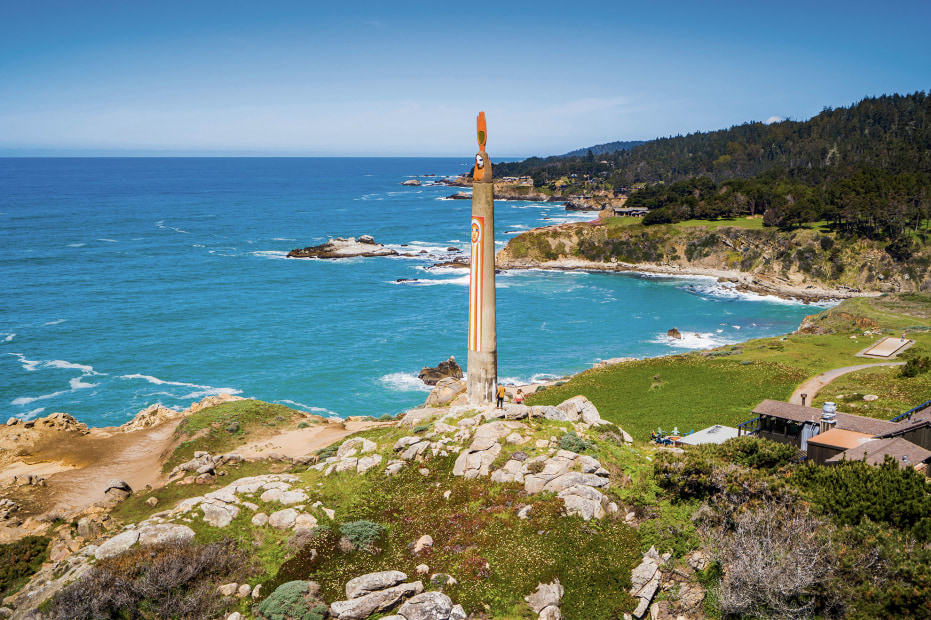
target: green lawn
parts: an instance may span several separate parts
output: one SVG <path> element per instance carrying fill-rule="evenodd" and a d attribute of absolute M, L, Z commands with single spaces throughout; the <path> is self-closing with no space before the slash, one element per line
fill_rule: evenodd
<path fill-rule="evenodd" d="M 638 441 L 646 441 L 657 427 L 670 431 L 676 426 L 682 434 L 717 424 L 733 426 L 752 418 L 751 410 L 764 399 L 787 399 L 798 384 L 808 377 L 806 373 L 786 365 L 773 362 L 707 358 L 697 355 L 687 355 L 642 360 L 584 372 L 563 385 L 551 388 L 528 399 L 528 405 L 555 405 L 575 395 L 582 394 L 592 401 L 603 418 L 622 427 Z"/>

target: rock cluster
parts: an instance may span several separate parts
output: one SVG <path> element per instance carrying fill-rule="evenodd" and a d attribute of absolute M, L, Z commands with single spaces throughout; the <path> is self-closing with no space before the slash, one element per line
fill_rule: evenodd
<path fill-rule="evenodd" d="M 360 257 L 397 256 L 398 252 L 383 245 L 376 243 L 370 235 L 362 235 L 357 239 L 352 237 L 331 239 L 319 246 L 309 246 L 302 249 L 294 249 L 287 254 L 288 258 L 317 258 L 326 259 Z"/>
<path fill-rule="evenodd" d="M 46 430 L 55 430 L 67 432 L 79 432 L 87 435 L 90 431 L 86 424 L 78 422 L 74 417 L 69 414 L 60 412 L 56 412 L 48 416 L 31 420 L 24 420 L 14 417 L 9 418 L 6 423 L 7 426 L 14 426 L 21 425 L 27 429 L 35 428 Z"/>
<path fill-rule="evenodd" d="M 203 409 L 232 401 L 243 400 L 243 398 L 225 393 L 206 397 L 200 401 L 194 403 L 185 410 L 177 411 L 155 404 L 137 413 L 132 420 L 118 427 L 121 432 L 131 432 L 150 428 L 175 419 L 186 417 Z"/>
<path fill-rule="evenodd" d="M 685 558 L 685 567 L 672 565 L 670 552 L 660 555 L 653 546 L 644 554 L 642 562 L 632 572 L 630 593 L 637 598 L 638 604 L 633 614 L 634 618 L 645 618 L 649 612 L 650 620 L 689 620 L 693 618 L 703 618 L 702 607 L 706 593 L 695 577 L 694 573 L 707 568 L 709 561 L 702 551 L 694 551 Z M 659 590 L 675 593 L 665 600 L 652 602 L 655 595 Z M 626 613 L 624 618 L 632 618 Z"/>
<path fill-rule="evenodd" d="M 370 454 L 377 449 L 377 445 L 368 439 L 358 438 L 350 438 L 339 447 L 335 456 L 329 457 L 312 467 L 319 471 L 324 471 L 325 475 L 350 471 L 362 474 L 382 463 L 382 456 L 378 454 Z"/>
<path fill-rule="evenodd" d="M 385 616 L 382 620 L 464 620 L 467 616 L 460 605 L 454 605 L 448 596 L 438 591 L 424 592 L 423 582 L 404 583 L 408 575 L 399 571 L 383 571 L 354 578 L 346 584 L 346 600 L 333 602 L 330 606 L 330 615 L 339 620 L 362 620 L 374 613 L 388 610 L 404 601 L 395 615 Z"/>
<path fill-rule="evenodd" d="M 215 456 L 203 451 L 197 451 L 193 459 L 175 467 L 169 474 L 169 481 L 176 481 L 183 484 L 211 484 L 216 481 L 219 467 L 226 464 L 238 463 L 244 460 L 241 455 L 233 453 Z"/>

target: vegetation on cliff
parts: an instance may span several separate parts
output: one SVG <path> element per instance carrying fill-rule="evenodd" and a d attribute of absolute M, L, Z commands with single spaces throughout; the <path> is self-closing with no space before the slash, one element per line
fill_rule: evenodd
<path fill-rule="evenodd" d="M 834 233 L 885 241 L 904 259 L 926 240 L 931 214 L 931 95 L 918 93 L 867 98 L 847 108 L 826 109 L 808 121 L 786 121 L 771 124 L 749 123 L 728 129 L 653 140 L 631 149 L 598 155 L 565 156 L 498 164 L 495 174 L 532 176 L 536 186 L 551 187 L 560 179 L 590 179 L 616 191 L 631 191 L 628 206 L 649 207 L 648 224 L 743 215 L 763 214 L 768 225 L 790 230 L 806 223 L 826 222 Z"/>
<path fill-rule="evenodd" d="M 931 248 L 914 242 L 907 261 L 893 244 L 861 237 L 845 236 L 820 227 L 801 228 L 788 232 L 762 226 L 759 219 L 715 222 L 713 226 L 697 221 L 649 226 L 634 218 L 606 218 L 598 221 L 536 229 L 512 238 L 498 257 L 498 264 L 504 268 L 533 266 L 558 261 L 579 260 L 602 264 L 609 269 L 612 263 L 649 264 L 678 268 L 684 271 L 699 269 L 727 270 L 768 276 L 790 284 L 890 292 L 928 289 L 931 285 Z"/>

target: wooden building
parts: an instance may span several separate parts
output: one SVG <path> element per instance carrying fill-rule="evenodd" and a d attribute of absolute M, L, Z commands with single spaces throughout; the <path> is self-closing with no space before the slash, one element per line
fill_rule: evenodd
<path fill-rule="evenodd" d="M 901 463 L 908 463 L 931 475 L 931 414 L 931 406 L 896 422 L 837 412 L 826 413 L 821 409 L 766 399 L 752 410 L 757 417 L 738 426 L 739 435 L 752 435 L 795 446 L 807 453 L 809 459 L 818 464 L 835 464 L 841 460 L 864 460 L 871 463 L 882 463 L 886 453 Z"/>

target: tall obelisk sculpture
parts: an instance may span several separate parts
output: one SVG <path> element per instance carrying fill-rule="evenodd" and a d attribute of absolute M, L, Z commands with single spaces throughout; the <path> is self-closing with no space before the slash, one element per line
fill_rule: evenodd
<path fill-rule="evenodd" d="M 487 135 L 484 111 L 480 112 L 477 119 L 477 132 L 479 152 L 475 157 L 471 222 L 470 293 L 467 374 L 467 398 L 471 404 L 484 404 L 493 402 L 497 378 L 495 284 L 494 209 L 494 199 L 492 167 L 485 149 Z"/>

